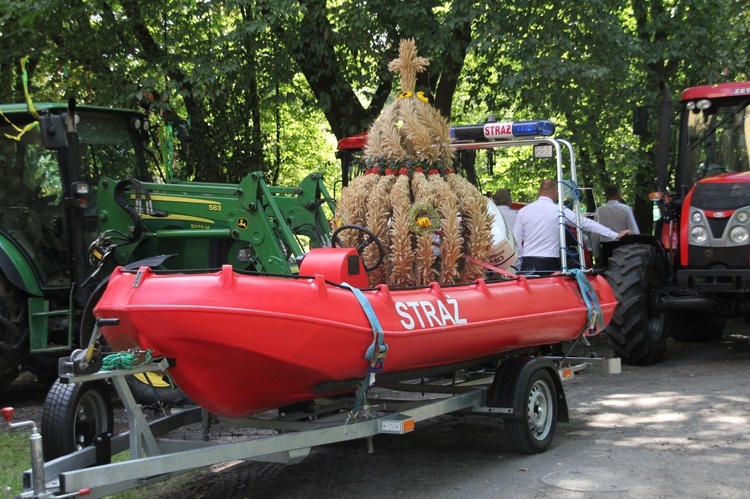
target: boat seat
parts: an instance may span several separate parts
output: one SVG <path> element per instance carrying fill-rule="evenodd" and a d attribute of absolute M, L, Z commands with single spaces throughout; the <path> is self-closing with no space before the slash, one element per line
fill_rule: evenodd
<path fill-rule="evenodd" d="M 304 257 L 299 266 L 299 274 L 305 276 L 313 276 L 317 274 L 323 275 L 326 280 L 337 284 L 346 283 L 357 288 L 369 288 L 369 280 L 360 256 L 355 248 L 316 248 L 309 251 Z"/>

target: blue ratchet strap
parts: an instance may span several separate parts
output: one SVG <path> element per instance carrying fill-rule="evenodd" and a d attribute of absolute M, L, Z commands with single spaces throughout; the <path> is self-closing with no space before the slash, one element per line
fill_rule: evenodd
<path fill-rule="evenodd" d="M 383 341 L 384 337 L 384 332 L 371 305 L 362 292 L 358 289 L 344 282 L 342 286 L 352 291 L 366 315 L 371 325 L 374 336 L 373 342 L 368 348 L 365 354 L 364 358 L 370 361 L 370 366 L 365 380 L 361 385 L 351 412 L 356 415 L 358 411 L 368 387 L 373 385 L 375 380 L 374 374 L 382 371 L 384 361 L 388 348 L 387 344 Z"/>
<path fill-rule="evenodd" d="M 573 197 L 567 205 L 564 207 L 571 210 L 575 202 L 581 199 L 581 190 L 573 180 L 569 179 L 570 180 L 563 180 L 559 182 L 563 186 L 569 188 Z M 577 266 L 581 266 L 581 261 L 580 259 L 582 255 L 574 256 L 575 252 L 570 251 L 565 245 L 561 250 L 565 251 L 566 255 L 573 260 L 573 264 Z M 566 236 L 570 236 L 574 239 L 573 231 L 567 223 L 564 224 Z M 576 224 L 576 219 L 570 222 L 579 232 L 583 229 Z M 564 214 L 561 214 L 564 219 L 567 219 Z"/>
<path fill-rule="evenodd" d="M 587 307 L 587 318 L 589 325 L 589 335 L 596 335 L 596 326 L 603 330 L 602 312 L 594 288 L 586 277 L 585 273 L 580 269 L 572 269 L 568 272 L 575 277 L 581 291 L 581 294 Z"/>

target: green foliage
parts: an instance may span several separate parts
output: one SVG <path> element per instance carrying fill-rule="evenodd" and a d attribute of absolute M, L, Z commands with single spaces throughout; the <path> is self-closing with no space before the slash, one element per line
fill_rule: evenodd
<path fill-rule="evenodd" d="M 63 0 L 0 0 L 0 101 L 23 100 L 19 59 L 27 56 L 31 96 L 36 101 L 65 99 L 73 94 L 83 103 L 143 108 L 153 113 L 152 123 L 190 124 L 190 143 L 180 151 L 180 174 L 187 179 L 238 181 L 246 172 L 263 169 L 273 181 L 300 179 L 310 168 L 325 167 L 337 178 L 332 135 L 338 139 L 366 130 L 382 109 L 397 82 L 387 68 L 401 37 L 415 37 L 421 55 L 430 59 L 429 71 L 421 76 L 419 85 L 434 92 L 436 105 L 457 124 L 478 123 L 492 112 L 500 118 L 526 119 L 549 118 L 558 124 L 558 136 L 570 139 L 578 150 L 579 181 L 600 191 L 610 181 L 621 183 L 627 199 L 644 198 L 652 180 L 653 138 L 640 142 L 629 131 L 634 107 L 658 104 L 664 84 L 674 100 L 687 85 L 748 78 L 750 14 L 741 0 L 635 0 L 560 2 L 537 0 L 488 4 L 480 1 L 316 0 L 86 0 L 74 3 Z M 500 179 L 479 175 L 484 187 L 509 185 L 532 196 L 545 169 L 529 166 L 526 156 L 503 159 Z"/>

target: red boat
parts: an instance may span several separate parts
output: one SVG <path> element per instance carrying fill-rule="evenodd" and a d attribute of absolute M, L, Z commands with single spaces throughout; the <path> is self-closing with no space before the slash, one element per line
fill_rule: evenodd
<path fill-rule="evenodd" d="M 588 328 L 590 310 L 584 297 L 596 295 L 604 326 L 611 320 L 617 302 L 603 276 L 514 277 L 495 281 L 477 280 L 469 284 L 392 290 L 383 285 L 368 289 L 367 277 L 355 248 L 322 248 L 309 251 L 300 266 L 300 276 L 286 277 L 237 273 L 229 265 L 214 273 L 190 274 L 162 274 L 145 267 L 136 272 L 117 269 L 95 311 L 97 318 L 119 319 L 119 325 L 101 328 L 109 345 L 117 351 L 135 348 L 152 350 L 154 356 L 165 356 L 175 362 L 169 372 L 179 386 L 198 404 L 215 414 L 233 417 L 244 416 L 329 395 L 351 392 L 372 372 L 378 371 L 377 379 L 409 379 L 427 373 L 446 373 L 523 349 L 575 339 Z"/>

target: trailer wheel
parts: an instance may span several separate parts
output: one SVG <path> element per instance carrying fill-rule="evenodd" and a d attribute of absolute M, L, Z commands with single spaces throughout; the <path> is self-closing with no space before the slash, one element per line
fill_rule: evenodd
<path fill-rule="evenodd" d="M 611 321 L 606 330 L 615 353 L 626 363 L 633 365 L 650 365 L 660 361 L 666 349 L 667 331 L 665 324 L 665 314 L 658 311 L 653 301 L 652 290 L 661 289 L 665 283 L 656 248 L 641 243 L 617 247 L 609 259 L 605 276 L 619 302 Z"/>
<path fill-rule="evenodd" d="M 522 395 L 524 399 L 522 404 L 523 412 L 521 419 L 505 419 L 504 424 L 506 436 L 515 451 L 525 454 L 543 453 L 551 444 L 555 431 L 557 419 L 557 398 L 556 387 L 547 369 L 538 369 L 532 374 Z"/>
<path fill-rule="evenodd" d="M 676 341 L 685 342 L 715 342 L 720 340 L 724 329 L 726 325 L 726 320 L 713 314 L 705 312 L 687 311 L 680 311 L 682 312 L 669 314 L 669 333 Z"/>
<path fill-rule="evenodd" d="M 114 432 L 113 411 L 107 385 L 102 381 L 64 384 L 58 379 L 53 384 L 46 398 L 42 413 L 41 432 L 43 439 L 43 452 L 45 460 L 50 460 L 70 453 L 92 444 L 96 436 L 106 432 Z"/>
<path fill-rule="evenodd" d="M 29 351 L 29 327 L 26 303 L 26 298 L 21 291 L 10 283 L 4 274 L 0 272 L 0 392 L 14 380 L 20 373 L 20 367 L 28 355 Z"/>

